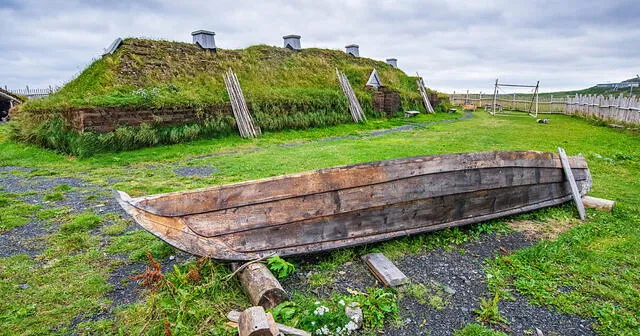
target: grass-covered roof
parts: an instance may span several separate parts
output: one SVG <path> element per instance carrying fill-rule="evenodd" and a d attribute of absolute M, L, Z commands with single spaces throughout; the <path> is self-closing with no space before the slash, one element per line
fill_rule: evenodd
<path fill-rule="evenodd" d="M 354 57 L 342 51 L 312 48 L 296 51 L 272 46 L 260 45 L 238 50 L 218 49 L 216 53 L 209 52 L 194 44 L 129 38 L 125 40 L 116 52 L 95 61 L 59 91 L 47 98 L 28 102 L 23 108 L 27 110 L 56 110 L 77 107 L 111 107 L 115 106 L 166 107 L 199 107 L 215 105 L 228 101 L 223 79 L 223 72 L 230 68 L 236 72 L 248 101 L 280 100 L 303 101 L 317 99 L 341 93 L 335 72 L 336 68 L 345 72 L 357 93 L 363 94 L 365 84 L 372 70 L 376 69 L 384 85 L 399 92 L 404 99 L 419 99 L 414 77 L 409 77 L 403 72 L 381 61 L 360 57 Z"/>

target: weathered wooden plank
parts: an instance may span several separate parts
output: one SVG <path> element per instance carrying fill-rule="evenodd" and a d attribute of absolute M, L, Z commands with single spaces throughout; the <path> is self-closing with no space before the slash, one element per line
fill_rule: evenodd
<path fill-rule="evenodd" d="M 246 292 L 247 293 L 252 304 L 263 307 L 266 309 L 270 309 L 287 300 L 288 300 L 288 296 L 278 281 L 264 264 L 260 263 L 253 263 L 238 273 L 238 277 Z"/>
<path fill-rule="evenodd" d="M 276 336 L 279 334 L 279 330 L 271 314 L 264 311 L 263 307 L 259 306 L 255 306 L 247 309 L 240 314 L 238 321 L 238 330 L 239 336 Z"/>
<path fill-rule="evenodd" d="M 323 192 L 373 184 L 419 175 L 432 174 L 447 171 L 454 171 L 501 166 L 506 167 L 527 167 L 562 168 L 559 158 L 549 153 L 530 152 L 494 152 L 440 155 L 436 156 L 407 158 L 329 168 L 308 172 L 293 174 L 217 187 L 137 198 L 132 200 L 132 204 L 141 209 L 161 216 L 181 216 L 218 210 L 222 210 L 234 207 Z M 586 168 L 586 161 L 582 158 L 570 158 L 572 168 Z"/>
<path fill-rule="evenodd" d="M 580 219 L 583 220 L 586 218 L 586 213 L 581 198 L 580 191 L 577 185 L 568 159 L 566 153 L 562 147 L 558 147 L 558 153 L 559 153 L 565 175 L 570 185 L 571 190 L 573 199 L 579 213 Z"/>
<path fill-rule="evenodd" d="M 449 194 L 456 194 L 476 190 L 493 189 L 514 186 L 559 182 L 565 180 L 562 170 L 555 168 L 516 168 L 488 168 L 466 171 L 458 171 L 410 177 L 405 179 L 365 186 L 309 195 L 253 205 L 239 207 L 184 217 L 186 224 L 197 233 L 208 237 L 242 231 L 267 225 L 274 225 L 365 209 Z M 587 178 L 584 170 L 576 170 L 576 176 L 580 181 Z"/>
<path fill-rule="evenodd" d="M 276 323 L 276 325 L 281 333 L 286 335 L 301 336 L 311 336 L 311 333 L 295 328 L 278 323 Z M 230 311 L 227 315 L 227 317 L 230 321 L 238 323 L 241 313 L 242 312 L 236 311 Z"/>
<path fill-rule="evenodd" d="M 409 282 L 409 278 L 401 271 L 385 256 L 381 253 L 371 253 L 363 256 L 361 258 L 376 277 L 379 280 L 386 286 L 390 287 L 394 287 L 406 284 Z"/>
<path fill-rule="evenodd" d="M 422 227 L 435 226 L 452 221 L 484 216 L 496 212 L 507 211 L 534 204 L 571 195 L 569 188 L 562 182 L 555 183 L 476 191 L 474 192 L 423 199 L 380 207 L 278 225 L 267 226 L 246 231 L 225 235 L 223 240 L 235 250 L 245 252 L 255 252 L 298 245 L 314 244 L 349 239 L 355 237 L 402 231 Z"/>
<path fill-rule="evenodd" d="M 598 198 L 587 196 L 583 196 L 582 198 L 582 202 L 585 208 L 594 208 L 598 210 L 609 212 L 611 211 L 615 204 L 615 202 L 611 200 L 609 200 Z"/>

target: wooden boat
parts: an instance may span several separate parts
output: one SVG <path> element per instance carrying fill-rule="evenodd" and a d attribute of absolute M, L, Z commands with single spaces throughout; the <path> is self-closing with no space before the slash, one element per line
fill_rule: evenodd
<path fill-rule="evenodd" d="M 144 228 L 177 248 L 193 254 L 223 260 L 249 260 L 276 253 L 281 256 L 304 254 L 375 242 L 418 233 L 474 223 L 560 204 L 572 199 L 569 183 L 564 175 L 560 158 L 557 154 L 529 151 L 511 151 L 440 155 L 406 158 L 343 166 L 195 190 L 132 198 L 123 192 L 117 192 L 119 203 Z M 586 161 L 581 155 L 568 158 L 580 193 L 584 196 L 591 187 L 591 178 Z"/>

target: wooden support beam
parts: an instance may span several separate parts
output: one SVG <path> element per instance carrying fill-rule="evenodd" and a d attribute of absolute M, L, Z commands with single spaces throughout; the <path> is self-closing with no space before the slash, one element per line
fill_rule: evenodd
<path fill-rule="evenodd" d="M 362 256 L 362 259 L 366 264 L 374 275 L 386 286 L 394 287 L 406 284 L 409 282 L 409 278 L 403 273 L 385 256 L 381 253 L 370 253 Z"/>
<path fill-rule="evenodd" d="M 271 313 L 265 313 L 264 308 L 260 306 L 254 306 L 243 311 L 240 315 L 238 321 L 238 328 L 239 336 L 275 336 L 279 335 L 279 330 L 275 322 Z"/>
<path fill-rule="evenodd" d="M 598 198 L 588 196 L 584 196 L 583 198 L 582 196 L 582 202 L 585 208 L 594 208 L 598 210 L 609 212 L 611 211 L 615 204 L 615 202 L 611 200 L 609 200 Z"/>
<path fill-rule="evenodd" d="M 566 153 L 562 147 L 558 147 L 558 152 L 560 156 L 561 161 L 565 176 L 568 181 L 570 185 L 574 202 L 578 210 L 581 221 L 586 218 L 586 214 L 582 200 L 569 163 Z"/>
<path fill-rule="evenodd" d="M 287 335 L 300 336 L 311 336 L 311 333 L 295 328 L 278 323 L 276 323 L 277 328 L 279 329 L 280 333 Z M 227 317 L 230 321 L 238 323 L 241 315 L 241 312 L 237 311 L 232 311 L 228 313 Z"/>
<path fill-rule="evenodd" d="M 283 302 L 288 300 L 288 296 L 278 281 L 264 264 L 260 263 L 254 263 L 249 265 L 237 274 L 252 304 L 264 307 L 266 309 L 270 309 Z"/>

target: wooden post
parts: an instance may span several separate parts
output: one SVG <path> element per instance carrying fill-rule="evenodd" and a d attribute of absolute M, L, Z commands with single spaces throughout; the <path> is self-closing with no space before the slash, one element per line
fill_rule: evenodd
<path fill-rule="evenodd" d="M 258 306 L 247 309 L 241 313 L 238 322 L 238 328 L 239 336 L 276 336 L 279 334 L 279 330 L 275 322 L 271 313 L 265 313 L 263 307 Z"/>
<path fill-rule="evenodd" d="M 494 90 L 493 104 L 492 109 L 492 115 L 495 115 L 496 111 L 497 96 L 498 84 L 498 80 L 497 78 L 495 83 Z"/>
<path fill-rule="evenodd" d="M 260 263 L 254 263 L 249 265 L 244 269 L 238 273 L 240 281 L 249 297 L 252 304 L 264 307 L 266 309 L 270 309 L 283 302 L 288 300 L 288 296 L 278 281 L 264 264 Z"/>
<path fill-rule="evenodd" d="M 586 218 L 586 214 L 582 200 L 569 163 L 566 153 L 562 147 L 558 147 L 558 151 L 561 161 L 565 176 L 569 182 L 572 193 L 572 196 L 579 213 L 580 219 L 583 220 Z"/>

